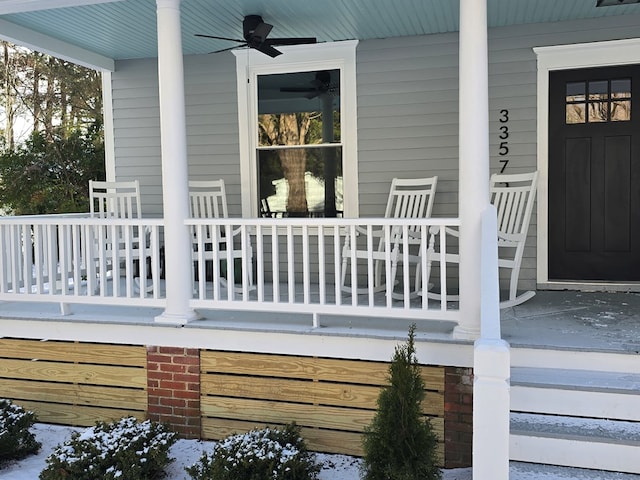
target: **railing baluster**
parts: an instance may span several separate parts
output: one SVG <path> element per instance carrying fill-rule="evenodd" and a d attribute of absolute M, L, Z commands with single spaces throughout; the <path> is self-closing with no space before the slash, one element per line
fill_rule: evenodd
<path fill-rule="evenodd" d="M 295 301 L 295 274 L 294 270 L 295 262 L 295 253 L 293 237 L 293 228 L 290 224 L 286 226 L 287 244 L 287 249 L 288 259 L 287 264 L 288 268 L 287 273 L 288 297 L 288 303 L 293 304 Z"/>
<path fill-rule="evenodd" d="M 440 308 L 443 312 L 447 310 L 447 280 L 446 253 L 447 249 L 446 244 L 446 228 L 441 227 L 440 242 L 440 263 L 440 277 L 441 289 Z"/>
<path fill-rule="evenodd" d="M 247 302 L 249 295 L 249 288 L 250 284 L 249 280 L 250 276 L 250 270 L 254 267 L 248 264 L 248 255 L 245 255 L 251 251 L 250 240 L 248 235 L 247 226 L 243 224 L 244 225 L 240 225 L 241 239 L 241 248 L 242 254 L 241 261 L 242 269 L 241 273 L 242 285 L 242 301 Z"/>
<path fill-rule="evenodd" d="M 256 225 L 256 259 L 257 269 L 256 273 L 257 279 L 257 302 L 264 302 L 265 281 L 264 270 L 265 257 L 264 254 L 264 243 L 263 228 L 261 224 Z"/>
<path fill-rule="evenodd" d="M 341 247 L 341 243 L 340 226 L 335 225 L 333 228 L 334 262 L 334 283 L 335 301 L 335 305 L 342 305 L 342 288 L 341 290 L 342 283 L 341 260 L 340 251 Z"/>
<path fill-rule="evenodd" d="M 321 223 L 317 228 L 318 254 L 318 275 L 319 297 L 319 301 L 320 305 L 326 305 L 326 264 L 327 260 L 326 256 L 325 245 L 324 227 Z"/>
<path fill-rule="evenodd" d="M 394 287 L 395 278 L 392 274 L 393 265 L 392 254 L 397 255 L 397 252 L 392 252 L 392 246 L 391 239 L 392 235 L 395 235 L 395 228 L 385 224 L 383 227 L 384 262 L 385 268 L 385 303 L 387 308 L 392 308 L 392 294 Z M 393 249 L 396 250 L 395 239 L 394 239 Z"/>
<path fill-rule="evenodd" d="M 410 261 L 409 263 L 410 247 L 409 228 L 406 224 L 402 226 L 402 235 L 401 239 L 403 243 L 402 252 L 402 257 L 403 264 L 402 268 L 403 276 L 403 286 L 402 284 L 404 308 L 406 309 L 410 308 Z"/>
<path fill-rule="evenodd" d="M 302 270 L 303 282 L 303 304 L 310 304 L 310 281 L 309 248 L 309 229 L 308 225 L 302 225 Z"/>
<path fill-rule="evenodd" d="M 271 228 L 272 253 L 271 257 L 272 267 L 273 298 L 273 302 L 277 304 L 281 302 L 280 293 L 280 286 L 279 263 L 279 248 L 278 227 L 274 224 Z"/>
<path fill-rule="evenodd" d="M 46 271 L 49 287 L 48 291 L 49 295 L 54 295 L 57 290 L 57 243 L 56 241 L 57 237 L 54 232 L 55 226 L 51 225 L 47 225 L 45 228 L 46 234 L 45 233 L 46 244 L 43 249 L 45 253 L 45 259 Z"/>

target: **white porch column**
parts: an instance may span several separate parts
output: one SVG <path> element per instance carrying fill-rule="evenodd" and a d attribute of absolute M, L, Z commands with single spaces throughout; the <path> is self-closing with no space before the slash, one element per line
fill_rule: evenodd
<path fill-rule="evenodd" d="M 189 214 L 188 193 L 188 176 L 183 59 L 180 19 L 180 0 L 156 0 L 157 8 L 159 91 L 163 193 L 166 294 L 166 310 L 156 318 L 157 322 L 183 324 L 199 317 L 188 305 L 192 294 L 191 267 L 191 244 L 188 228 L 184 223 Z"/>
<path fill-rule="evenodd" d="M 480 262 L 481 214 L 489 204 L 489 144 L 487 8 L 486 0 L 460 0 L 459 66 L 459 215 L 461 220 L 459 249 L 460 253 L 460 307 L 461 319 L 453 334 L 455 338 L 474 339 L 478 337 L 480 332 Z"/>

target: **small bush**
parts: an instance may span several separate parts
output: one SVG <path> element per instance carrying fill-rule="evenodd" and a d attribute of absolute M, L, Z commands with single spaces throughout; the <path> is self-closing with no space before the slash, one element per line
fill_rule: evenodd
<path fill-rule="evenodd" d="M 425 396 L 425 386 L 420 374 L 420 367 L 414 351 L 415 324 L 410 327 L 407 344 L 397 346 L 389 370 L 389 385 L 383 388 L 378 399 L 378 410 L 371 424 L 367 427 L 363 441 L 364 454 L 362 471 L 364 480 L 435 480 L 441 478 L 441 473 L 437 465 L 436 447 L 438 442 L 430 422 L 421 412 L 421 403 Z"/>
<path fill-rule="evenodd" d="M 169 463 L 173 461 L 168 455 L 169 449 L 177 439 L 176 434 L 168 431 L 165 426 L 148 421 L 138 422 L 134 417 L 126 417 L 117 422 L 111 423 L 98 422 L 95 427 L 87 429 L 83 432 L 72 433 L 71 439 L 56 447 L 53 452 L 47 459 L 47 467 L 40 473 L 39 480 L 60 480 L 64 479 L 83 480 L 103 479 L 108 480 L 148 480 L 157 478 Z"/>
<path fill-rule="evenodd" d="M 315 480 L 321 467 L 315 463 L 315 458 L 307 449 L 305 442 L 300 436 L 300 429 L 294 424 L 289 424 L 281 430 L 268 428 L 252 430 L 246 434 L 232 435 L 215 444 L 211 457 L 204 451 L 199 462 L 185 469 L 193 480 Z"/>
<path fill-rule="evenodd" d="M 36 420 L 35 416 L 33 412 L 27 411 L 6 399 L 0 399 L 0 467 L 7 461 L 21 459 L 27 456 L 38 452 L 40 445 L 35 439 L 35 437 L 29 430 Z"/>

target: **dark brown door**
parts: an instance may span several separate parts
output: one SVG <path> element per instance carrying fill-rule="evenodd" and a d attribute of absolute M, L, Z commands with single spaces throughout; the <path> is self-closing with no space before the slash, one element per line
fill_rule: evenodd
<path fill-rule="evenodd" d="M 549 280 L 563 280 L 640 281 L 640 106 L 634 95 L 640 100 L 640 65 L 550 72 L 549 115 L 549 246 Z"/>

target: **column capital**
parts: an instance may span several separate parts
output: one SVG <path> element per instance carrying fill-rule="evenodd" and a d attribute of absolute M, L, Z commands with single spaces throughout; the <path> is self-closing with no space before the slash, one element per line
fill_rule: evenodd
<path fill-rule="evenodd" d="M 171 8 L 178 9 L 180 8 L 181 0 L 156 0 L 156 4 L 159 9 L 162 8 Z"/>

